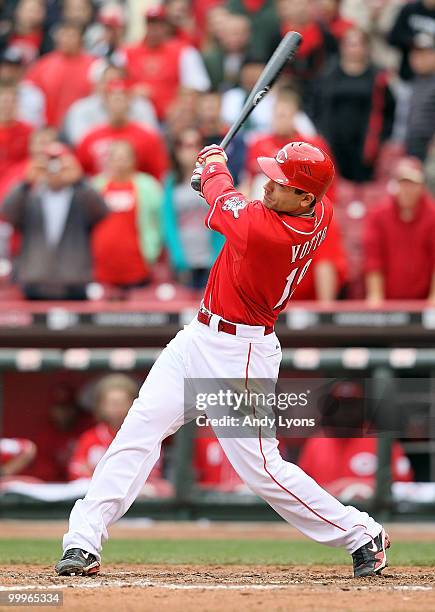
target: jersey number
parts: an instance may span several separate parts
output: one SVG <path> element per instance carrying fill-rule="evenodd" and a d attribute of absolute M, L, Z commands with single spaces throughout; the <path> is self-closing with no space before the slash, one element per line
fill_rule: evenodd
<path fill-rule="evenodd" d="M 279 301 L 274 307 L 275 310 L 280 307 L 288 298 L 292 296 L 293 292 L 300 283 L 304 277 L 313 259 L 309 259 L 305 264 L 302 269 L 298 267 L 292 270 L 289 276 L 286 278 L 287 282 L 283 293 Z M 298 277 L 296 281 L 297 275 Z"/>

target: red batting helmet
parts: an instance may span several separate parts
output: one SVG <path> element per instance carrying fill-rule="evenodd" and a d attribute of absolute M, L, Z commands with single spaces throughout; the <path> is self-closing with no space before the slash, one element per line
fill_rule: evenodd
<path fill-rule="evenodd" d="M 257 160 L 261 169 L 267 177 L 280 184 L 293 187 L 315 195 L 317 201 L 321 200 L 330 186 L 334 176 L 334 166 L 329 156 L 320 149 L 305 142 L 291 142 L 283 147 L 277 154 L 275 158 L 269 157 L 259 157 Z"/>

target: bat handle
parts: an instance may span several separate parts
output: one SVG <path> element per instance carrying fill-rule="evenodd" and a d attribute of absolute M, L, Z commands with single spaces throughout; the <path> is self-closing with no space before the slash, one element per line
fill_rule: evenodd
<path fill-rule="evenodd" d="M 191 185 L 192 189 L 199 193 L 201 196 L 201 178 L 202 172 L 204 168 L 199 162 L 196 162 L 196 167 L 192 175 L 191 180 Z"/>
<path fill-rule="evenodd" d="M 191 185 L 192 189 L 200 193 L 201 189 L 201 177 L 196 175 L 191 177 Z"/>

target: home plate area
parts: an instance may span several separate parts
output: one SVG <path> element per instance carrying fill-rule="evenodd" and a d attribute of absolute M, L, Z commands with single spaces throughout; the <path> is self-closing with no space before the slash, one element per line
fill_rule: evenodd
<path fill-rule="evenodd" d="M 97 608 L 104 610 L 155 610 L 159 605 L 168 610 L 188 612 L 220 610 L 287 610 L 297 607 L 298 611 L 322 611 L 367 610 L 389 612 L 433 611 L 435 607 L 435 584 L 433 568 L 387 568 L 382 576 L 375 579 L 352 579 L 349 566 L 335 566 L 329 569 L 324 566 L 295 567 L 271 566 L 210 566 L 204 567 L 192 565 L 104 565 L 101 572 L 96 578 L 70 577 L 58 577 L 54 575 L 52 567 L 21 565 L 10 567 L 0 567 L 1 583 L 0 592 L 19 590 L 52 591 L 60 588 L 63 593 L 63 609 L 82 611 Z"/>

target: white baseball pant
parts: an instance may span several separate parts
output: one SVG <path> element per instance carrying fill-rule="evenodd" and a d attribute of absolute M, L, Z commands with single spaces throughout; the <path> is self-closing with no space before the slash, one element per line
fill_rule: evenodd
<path fill-rule="evenodd" d="M 85 498 L 76 502 L 70 515 L 69 528 L 63 539 L 64 550 L 79 547 L 100 557 L 102 545 L 108 538 L 108 527 L 122 517 L 136 498 L 160 454 L 162 441 L 177 430 L 186 420 L 184 401 L 184 380 L 191 378 L 219 378 L 247 379 L 256 378 L 277 379 L 281 357 L 281 350 L 275 333 L 263 336 L 263 328 L 238 325 L 237 336 L 217 331 L 218 317 L 214 315 L 209 327 L 195 320 L 177 335 L 162 352 L 152 368 L 117 435 L 97 466 Z M 220 443 L 230 462 L 248 486 L 290 524 L 315 541 L 335 547 L 345 547 L 350 554 L 367 543 L 381 531 L 381 526 L 367 514 L 351 506 L 345 506 L 323 489 L 297 466 L 282 459 L 276 439 L 256 437 L 231 438 L 222 436 Z"/>

